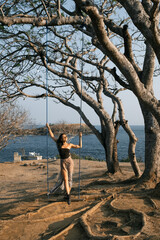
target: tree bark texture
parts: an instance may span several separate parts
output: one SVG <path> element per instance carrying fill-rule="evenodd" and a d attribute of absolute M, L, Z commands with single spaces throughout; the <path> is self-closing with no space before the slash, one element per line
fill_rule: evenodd
<path fill-rule="evenodd" d="M 113 148 L 113 160 L 114 168 L 115 172 L 117 172 L 121 169 L 119 167 L 118 154 L 117 147 L 118 141 L 116 137 L 120 126 L 120 124 L 118 120 L 115 124 L 114 129 L 115 127 L 115 134 Z"/>
<path fill-rule="evenodd" d="M 136 147 L 137 139 L 135 135 L 131 129 L 127 121 L 126 121 L 122 123 L 122 126 L 127 133 L 128 133 L 129 139 L 128 155 L 130 160 L 131 164 L 132 167 L 136 177 L 139 177 L 141 175 L 141 171 L 138 165 L 135 152 Z"/>
<path fill-rule="evenodd" d="M 143 113 L 145 124 L 145 169 L 141 178 L 145 181 L 151 181 L 156 183 L 157 181 L 159 167 L 160 157 L 160 128 L 157 122 L 153 116 L 144 105 L 141 104 L 141 108 Z"/>
<path fill-rule="evenodd" d="M 115 158 L 114 154 L 115 146 L 115 130 L 112 122 L 110 119 L 110 122 L 107 127 L 105 131 L 105 132 L 101 133 L 104 135 L 105 134 L 104 142 L 103 146 L 105 151 L 106 158 L 106 162 L 108 171 L 109 172 L 113 174 L 118 171 L 119 171 L 119 165 L 118 158 Z"/>

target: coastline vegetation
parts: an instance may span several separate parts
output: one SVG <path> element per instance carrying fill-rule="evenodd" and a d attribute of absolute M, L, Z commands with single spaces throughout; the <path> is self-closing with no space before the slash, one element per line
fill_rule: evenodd
<path fill-rule="evenodd" d="M 52 132 L 54 132 L 55 135 L 60 135 L 58 134 L 64 133 L 70 135 L 76 135 L 80 132 L 79 131 L 83 132 L 83 134 L 91 134 L 92 132 L 89 127 L 85 124 L 82 124 L 80 130 L 80 124 L 68 124 L 64 122 L 56 124 L 50 124 L 50 125 Z M 47 135 L 47 130 L 46 126 L 43 127 L 27 129 L 23 129 L 21 132 L 21 135 Z"/>
<path fill-rule="evenodd" d="M 126 158 L 122 159 L 121 158 L 120 162 L 130 162 L 129 157 Z M 140 157 L 136 159 L 137 161 L 137 162 L 141 163 L 139 162 L 143 162 L 142 158 Z"/>

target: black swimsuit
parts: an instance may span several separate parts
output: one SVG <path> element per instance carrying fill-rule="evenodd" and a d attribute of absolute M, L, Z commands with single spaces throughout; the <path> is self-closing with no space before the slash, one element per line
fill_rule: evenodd
<path fill-rule="evenodd" d="M 64 148 L 60 148 L 59 151 L 60 157 L 61 159 L 65 159 L 70 157 L 70 149 Z"/>

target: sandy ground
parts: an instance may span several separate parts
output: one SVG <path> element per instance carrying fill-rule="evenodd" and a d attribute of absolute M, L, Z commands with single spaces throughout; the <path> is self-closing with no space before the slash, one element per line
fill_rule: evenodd
<path fill-rule="evenodd" d="M 74 180 L 73 184 L 71 205 L 68 205 L 63 198 L 65 193 L 59 192 L 47 198 L 47 166 L 46 159 L 42 161 L 24 161 L 20 163 L 0 163 L 0 240 L 37 240 L 41 239 L 46 240 L 76 240 L 99 239 L 117 239 L 160 240 L 160 198 L 154 194 L 153 189 L 148 189 L 141 187 L 135 187 L 135 183 L 128 182 L 120 182 L 133 177 L 133 172 L 129 163 L 120 163 L 122 173 L 118 173 L 113 176 L 106 174 L 106 167 L 105 162 L 91 161 L 81 160 L 81 167 L 80 196 L 79 193 L 79 183 L 78 172 L 79 160 L 75 160 Z M 49 160 L 49 187 L 51 188 L 56 182 L 59 169 L 59 160 L 54 161 Z M 139 167 L 143 170 L 142 162 Z"/>

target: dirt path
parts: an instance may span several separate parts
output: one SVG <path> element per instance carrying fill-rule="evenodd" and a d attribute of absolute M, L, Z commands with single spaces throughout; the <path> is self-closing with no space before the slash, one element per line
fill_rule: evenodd
<path fill-rule="evenodd" d="M 81 191 L 79 197 L 78 190 L 78 160 L 75 160 L 74 182 L 72 192 L 72 202 L 70 206 L 64 201 L 62 193 L 57 193 L 48 199 L 46 192 L 47 187 L 46 176 L 46 160 L 39 162 L 26 161 L 21 163 L 0 163 L 0 170 L 0 240 L 37 240 L 41 239 L 46 240 L 64 240 L 111 239 L 121 240 L 127 239 L 150 240 L 160 240 L 160 198 L 154 197 L 152 189 L 135 189 L 133 184 L 118 183 L 133 176 L 132 170 L 129 163 L 121 163 L 121 167 L 122 173 L 115 174 L 115 176 L 110 175 L 106 175 L 105 162 L 100 162 L 81 160 Z M 59 170 L 59 160 L 49 162 L 49 179 L 50 187 L 52 187 L 56 181 Z M 143 169 L 143 163 L 139 166 Z"/>

